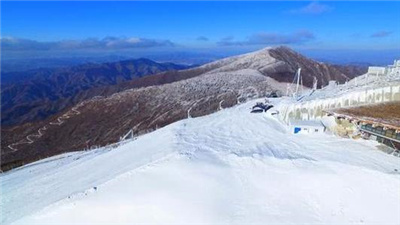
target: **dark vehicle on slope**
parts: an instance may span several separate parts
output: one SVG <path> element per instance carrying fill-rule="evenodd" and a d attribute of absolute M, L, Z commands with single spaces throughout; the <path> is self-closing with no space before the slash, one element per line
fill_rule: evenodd
<path fill-rule="evenodd" d="M 259 102 L 257 103 L 256 104 L 256 105 L 252 107 L 251 113 L 260 113 L 265 112 L 272 108 L 274 106 L 269 104 L 265 103 L 266 104 Z"/>

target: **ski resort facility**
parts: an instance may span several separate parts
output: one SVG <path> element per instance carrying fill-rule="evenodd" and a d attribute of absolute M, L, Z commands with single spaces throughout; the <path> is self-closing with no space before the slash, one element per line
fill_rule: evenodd
<path fill-rule="evenodd" d="M 214 112 L 207 115 L 192 117 L 197 101 L 187 106 L 187 118 L 139 135 L 132 127 L 118 139 L 117 143 L 84 151 L 69 152 L 41 160 L 4 173 L 0 177 L 4 184 L 0 201 L 8 203 L 2 213 L 7 216 L 0 221 L 5 224 L 54 224 L 60 221 L 69 224 L 77 222 L 91 224 L 98 222 L 128 224 L 188 224 L 199 221 L 205 224 L 258 224 L 268 221 L 274 224 L 355 224 L 399 224 L 400 215 L 392 212 L 400 210 L 400 195 L 396 191 L 400 184 L 400 158 L 398 152 L 400 135 L 399 116 L 400 78 L 392 72 L 378 76 L 366 74 L 340 85 L 335 80 L 318 90 L 315 81 L 312 89 L 302 88 L 301 70 L 297 69 L 293 91 L 288 87 L 289 96 L 265 99 L 268 93 L 257 95 L 264 87 L 252 90 L 251 95 L 244 91 L 230 100 L 236 104 L 231 107 L 223 107 L 223 98 L 214 102 Z M 231 80 L 235 73 L 213 73 L 210 83 L 225 75 Z M 236 73 L 237 78 L 250 77 L 254 71 L 247 70 Z M 257 85 L 265 78 L 256 71 Z M 275 81 L 275 85 L 283 88 L 287 85 Z M 192 79 L 197 83 L 201 77 Z M 243 102 L 238 100 L 248 96 Z M 247 82 L 239 80 L 240 85 Z"/>
<path fill-rule="evenodd" d="M 289 123 L 290 131 L 295 134 L 302 133 L 302 134 L 319 133 L 323 133 L 325 130 L 325 128 L 321 121 L 303 120 L 290 120 Z"/>
<path fill-rule="evenodd" d="M 279 112 L 280 119 L 290 127 L 291 132 L 296 133 L 313 133 L 312 130 L 322 131 L 326 129 L 311 128 L 321 124 L 325 128 L 338 135 L 349 137 L 359 137 L 375 140 L 389 147 L 388 152 L 400 156 L 400 60 L 395 60 L 393 64 L 386 67 L 369 67 L 368 72 L 364 75 L 355 78 L 343 84 L 339 84 L 335 81 L 332 81 L 326 86 L 321 89 L 314 89 L 310 91 L 305 91 L 299 94 L 297 87 L 293 99 L 279 105 Z M 300 78 L 299 70 L 296 74 L 298 87 Z M 334 118 L 333 122 L 329 117 Z"/>
<path fill-rule="evenodd" d="M 0 225 L 356 225 L 400 225 L 400 19 L 400 1 L 95 1 L 0 1 L 1 142 L 0 159 Z"/>

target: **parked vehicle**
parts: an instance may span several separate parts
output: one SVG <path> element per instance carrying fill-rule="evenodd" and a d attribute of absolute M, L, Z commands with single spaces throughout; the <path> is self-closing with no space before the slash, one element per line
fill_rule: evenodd
<path fill-rule="evenodd" d="M 265 112 L 273 107 L 273 105 L 267 104 L 261 103 L 263 102 L 260 102 L 256 103 L 256 105 L 252 107 L 251 113 L 260 113 Z"/>

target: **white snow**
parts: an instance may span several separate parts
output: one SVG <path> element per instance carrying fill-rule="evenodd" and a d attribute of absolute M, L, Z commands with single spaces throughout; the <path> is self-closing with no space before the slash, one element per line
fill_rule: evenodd
<path fill-rule="evenodd" d="M 208 73 L 212 73 L 234 71 L 240 70 L 244 68 L 255 70 L 261 70 L 265 68 L 275 68 L 285 63 L 274 58 L 270 54 L 270 50 L 275 48 L 273 47 L 266 47 L 266 48 L 256 51 L 248 53 L 230 57 L 211 62 L 201 66 L 198 68 L 211 69 Z"/>
<path fill-rule="evenodd" d="M 37 162 L 0 175 L 2 191 L 1 199 L 2 223 L 29 224 L 224 224 L 400 224 L 400 159 L 377 150 L 374 141 L 344 139 L 326 134 L 304 135 L 289 134 L 285 126 L 274 118 L 265 114 L 250 114 L 249 109 L 258 99 L 207 116 L 179 121 L 112 150 L 100 149 L 94 151 L 69 153 Z"/>
<path fill-rule="evenodd" d="M 366 74 L 358 76 L 350 80 L 344 84 L 340 84 L 332 87 L 328 86 L 318 90 L 309 92 L 309 90 L 303 93 L 304 95 L 301 99 L 302 102 L 309 101 L 317 99 L 324 99 L 333 98 L 345 95 L 356 95 L 361 92 L 370 91 L 375 89 L 382 91 L 378 88 L 390 88 L 390 86 L 394 87 L 400 85 L 400 78 L 399 74 L 391 73 L 387 75 L 382 75 Z M 393 90 L 394 93 L 397 90 Z"/>

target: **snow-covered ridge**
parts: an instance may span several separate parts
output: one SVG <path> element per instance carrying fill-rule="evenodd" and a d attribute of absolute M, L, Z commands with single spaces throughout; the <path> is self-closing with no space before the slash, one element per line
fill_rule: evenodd
<path fill-rule="evenodd" d="M 275 67 L 282 64 L 283 62 L 276 59 L 271 56 L 269 52 L 272 49 L 276 49 L 280 47 L 267 47 L 260 50 L 248 53 L 219 60 L 201 66 L 201 68 L 215 68 L 208 72 L 209 73 L 222 72 L 239 70 L 244 68 L 248 69 L 261 70 L 270 67 Z"/>
<path fill-rule="evenodd" d="M 142 136 L 136 140 L 112 150 L 100 149 L 94 151 L 70 153 L 41 161 L 1 175 L 2 191 L 1 200 L 2 224 L 69 224 L 73 223 L 154 224 L 178 223 L 183 224 L 197 223 L 210 224 L 223 223 L 234 224 L 262 224 L 266 221 L 275 224 L 303 223 L 312 224 L 352 224 L 356 223 L 371 224 L 399 224 L 400 215 L 393 212 L 400 211 L 400 193 L 396 191 L 400 184 L 400 159 L 376 150 L 373 142 L 362 140 L 347 140 L 324 134 L 315 136 L 289 134 L 284 125 L 274 118 L 263 114 L 250 114 L 249 109 L 258 99 L 206 116 L 183 120 Z M 279 98 L 273 104 L 280 105 Z"/>

